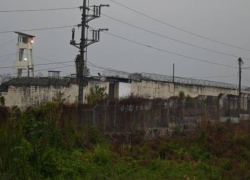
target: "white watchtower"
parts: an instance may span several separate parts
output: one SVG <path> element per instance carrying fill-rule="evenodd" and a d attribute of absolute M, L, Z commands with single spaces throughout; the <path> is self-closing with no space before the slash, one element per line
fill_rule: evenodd
<path fill-rule="evenodd" d="M 34 67 L 32 49 L 33 49 L 32 46 L 34 42 L 34 38 L 35 36 L 18 32 L 14 32 L 18 34 L 18 38 L 17 49 L 18 50 L 17 54 L 17 58 L 14 64 L 15 73 L 17 77 L 34 77 Z"/>

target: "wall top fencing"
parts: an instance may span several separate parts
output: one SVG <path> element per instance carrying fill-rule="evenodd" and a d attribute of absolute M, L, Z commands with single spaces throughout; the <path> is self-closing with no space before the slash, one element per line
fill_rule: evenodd
<path fill-rule="evenodd" d="M 211 81 L 207 80 L 196 79 L 192 78 L 176 77 L 173 80 L 173 76 L 162 75 L 149 73 L 136 73 L 129 75 L 129 78 L 136 81 L 138 81 L 145 80 L 167 82 L 173 83 L 171 82 L 175 81 L 175 83 L 190 85 L 198 85 L 202 86 L 213 87 L 229 89 L 237 90 L 238 88 L 238 86 L 236 85 L 220 82 Z M 245 91 L 250 91 L 250 88 L 248 87 L 242 87 L 242 90 Z"/>

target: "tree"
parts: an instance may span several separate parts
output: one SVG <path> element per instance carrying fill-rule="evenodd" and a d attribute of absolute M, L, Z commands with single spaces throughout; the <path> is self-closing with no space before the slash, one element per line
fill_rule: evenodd
<path fill-rule="evenodd" d="M 184 99 L 185 97 L 185 92 L 184 91 L 180 91 L 179 93 L 179 97 L 180 99 Z"/>
<path fill-rule="evenodd" d="M 100 87 L 97 85 L 93 88 L 94 87 L 90 88 L 90 92 L 85 98 L 87 104 L 94 104 L 96 101 L 108 98 L 108 96 L 105 91 L 106 91 L 106 88 L 104 88 Z"/>
<path fill-rule="evenodd" d="M 1 106 L 5 106 L 5 99 L 2 95 L 0 98 L 0 104 Z"/>

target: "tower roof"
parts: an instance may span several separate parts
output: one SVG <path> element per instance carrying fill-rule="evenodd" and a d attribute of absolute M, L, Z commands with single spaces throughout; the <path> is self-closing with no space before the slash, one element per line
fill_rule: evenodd
<path fill-rule="evenodd" d="M 14 32 L 20 35 L 26 36 L 29 37 L 35 37 L 35 36 L 27 34 L 20 32 Z"/>

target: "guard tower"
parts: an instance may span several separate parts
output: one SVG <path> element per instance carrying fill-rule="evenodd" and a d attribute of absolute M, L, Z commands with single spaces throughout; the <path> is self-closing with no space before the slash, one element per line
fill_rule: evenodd
<path fill-rule="evenodd" d="M 34 67 L 32 49 L 33 49 L 32 46 L 34 42 L 34 38 L 35 36 L 18 32 L 14 32 L 18 34 L 17 53 L 17 58 L 15 62 L 14 63 L 15 73 L 17 77 L 34 77 Z"/>

